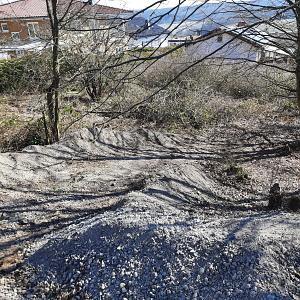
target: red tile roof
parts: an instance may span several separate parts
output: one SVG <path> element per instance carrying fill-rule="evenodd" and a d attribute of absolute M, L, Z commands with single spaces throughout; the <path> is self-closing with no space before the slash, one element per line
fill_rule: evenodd
<path fill-rule="evenodd" d="M 22 0 L 18 1 L 2 5 L 0 5 L 0 19 L 21 18 L 45 17 L 47 17 L 47 14 L 46 1 L 42 0 Z"/>
<path fill-rule="evenodd" d="M 23 18 L 30 18 L 47 17 L 47 11 L 46 0 L 21 0 L 6 4 L 0 5 L 0 19 Z M 95 14 L 111 14 L 115 15 L 123 13 L 128 13 L 131 12 L 123 9 L 117 8 L 101 5 L 93 5 L 91 6 L 82 2 L 78 0 L 74 0 L 72 5 L 75 9 L 79 8 L 80 9 L 79 5 L 84 6 L 85 10 L 91 11 Z M 64 8 L 69 4 L 71 0 L 60 0 L 58 4 L 63 4 Z"/>
<path fill-rule="evenodd" d="M 115 15 L 125 13 L 131 13 L 134 11 L 131 11 L 119 8 L 112 7 L 108 6 L 100 5 L 95 5 L 97 8 L 97 13 L 102 14 L 110 14 Z"/>

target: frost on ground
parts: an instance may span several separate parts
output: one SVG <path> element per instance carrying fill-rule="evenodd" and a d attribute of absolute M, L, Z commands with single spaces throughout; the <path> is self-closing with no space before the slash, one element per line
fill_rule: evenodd
<path fill-rule="evenodd" d="M 58 144 L 45 147 L 32 146 L 19 153 L 0 154 L 0 222 L 1 228 L 0 247 L 0 299 L 270 299 L 300 299 L 299 213 L 284 211 L 270 211 L 266 209 L 268 192 L 273 182 L 279 182 L 284 193 L 298 195 L 300 189 L 299 176 L 300 172 L 299 153 L 286 146 L 287 140 L 296 138 L 280 131 L 263 133 L 261 128 L 244 128 L 238 126 L 226 135 L 221 127 L 196 136 L 161 133 L 143 129 L 123 131 L 104 129 L 83 130 L 70 136 Z M 283 144 L 281 134 L 286 137 Z"/>

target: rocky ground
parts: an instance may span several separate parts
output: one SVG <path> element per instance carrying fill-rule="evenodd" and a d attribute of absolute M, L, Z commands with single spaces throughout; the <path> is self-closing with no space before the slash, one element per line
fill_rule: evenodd
<path fill-rule="evenodd" d="M 0 288 L 0 299 L 230 299 L 300 299 L 300 226 L 299 213 L 285 210 L 273 211 L 266 209 L 270 187 L 278 182 L 284 195 L 299 197 L 300 185 L 300 154 L 295 140 L 299 139 L 300 124 L 288 120 L 235 124 L 229 128 L 220 126 L 195 134 L 172 134 L 143 129 L 85 129 L 68 136 L 59 144 L 48 146 L 31 146 L 18 153 L 0 153 L 0 267 L 1 271 Z"/>

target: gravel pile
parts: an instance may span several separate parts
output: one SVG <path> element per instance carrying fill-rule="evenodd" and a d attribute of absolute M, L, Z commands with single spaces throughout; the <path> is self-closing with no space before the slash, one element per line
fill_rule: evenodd
<path fill-rule="evenodd" d="M 29 228 L 40 230 L 51 225 L 54 229 L 47 231 L 24 247 L 24 263 L 14 274 L 15 289 L 10 281 L 0 282 L 0 299 L 171 299 L 300 299 L 300 271 L 300 222 L 298 213 L 266 211 L 266 188 L 249 174 L 247 181 L 235 185 L 235 178 L 230 178 L 230 184 L 220 184 L 207 168 L 221 157 L 222 151 L 202 138 L 193 139 L 182 136 L 156 134 L 149 131 L 113 133 L 108 129 L 94 134 L 86 130 L 59 144 L 48 147 L 30 147 L 23 153 L 0 156 L 0 160 L 6 166 L 0 174 L 0 182 L 10 186 L 5 195 L 18 199 L 9 207 L 5 204 L 5 223 L 14 222 L 19 233 L 21 224 L 25 235 L 21 238 L 26 240 Z M 218 161 L 218 168 L 213 168 L 213 172 L 222 172 L 223 167 Z M 21 182 L 27 182 L 18 191 Z M 23 189 L 33 188 L 30 193 Z M 55 221 L 48 223 L 49 216 Z M 6 245 L 14 241 L 6 240 Z M 33 194 L 35 201 L 29 199 Z M 64 216 L 64 223 L 59 223 Z M 45 222 L 37 223 L 42 218 Z"/>
<path fill-rule="evenodd" d="M 267 213 L 245 217 L 223 218 L 216 219 L 205 214 L 194 214 L 159 206 L 150 198 L 142 198 L 142 192 L 136 192 L 131 194 L 126 205 L 113 212 L 106 213 L 76 227 L 72 228 L 34 250 L 28 261 L 30 278 L 27 291 L 27 298 L 45 299 L 191 299 L 299 299 L 299 242 L 292 242 L 288 234 L 284 240 L 284 232 L 289 229 L 288 220 L 293 220 L 297 225 L 296 216 L 284 213 L 276 216 Z M 143 201 L 152 202 L 145 205 Z"/>

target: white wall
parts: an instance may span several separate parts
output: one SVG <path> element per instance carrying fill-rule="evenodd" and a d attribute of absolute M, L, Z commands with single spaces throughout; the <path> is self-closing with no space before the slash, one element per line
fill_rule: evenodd
<path fill-rule="evenodd" d="M 167 35 L 160 35 L 156 37 L 150 36 L 152 37 L 147 37 L 136 39 L 130 39 L 129 43 L 129 47 L 132 48 L 139 47 L 137 48 L 144 47 L 150 47 L 154 48 L 163 47 L 167 47 L 168 45 L 168 40 Z"/>
<path fill-rule="evenodd" d="M 6 52 L 0 52 L 0 60 L 3 59 L 10 59 L 10 55 Z"/>
<path fill-rule="evenodd" d="M 259 50 L 258 48 L 246 42 L 236 39 L 229 43 L 234 37 L 230 35 L 225 33 L 222 36 L 222 41 L 218 41 L 218 36 L 215 36 L 205 41 L 199 42 L 193 45 L 188 46 L 186 49 L 186 54 L 191 57 L 199 59 L 216 51 L 218 51 L 209 57 L 217 58 L 223 58 L 235 60 L 238 59 L 244 59 L 256 61 L 258 60 L 258 56 Z M 218 50 L 221 46 L 223 49 Z"/>

